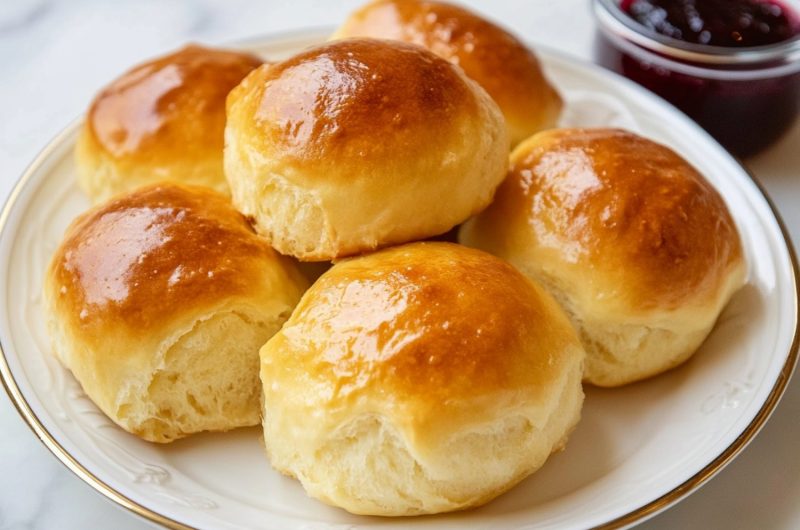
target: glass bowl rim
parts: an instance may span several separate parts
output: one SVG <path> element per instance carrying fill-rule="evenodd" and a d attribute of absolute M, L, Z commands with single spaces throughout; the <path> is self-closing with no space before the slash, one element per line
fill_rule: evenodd
<path fill-rule="evenodd" d="M 773 66 L 777 64 L 800 63 L 800 33 L 790 39 L 769 45 L 735 48 L 689 43 L 660 34 L 644 26 L 622 11 L 617 0 L 593 0 L 593 12 L 600 26 L 605 32 L 614 34 L 641 47 L 667 58 L 699 64 L 723 66 L 749 66 L 756 67 L 765 63 Z M 791 2 L 792 7 L 799 2 Z"/>

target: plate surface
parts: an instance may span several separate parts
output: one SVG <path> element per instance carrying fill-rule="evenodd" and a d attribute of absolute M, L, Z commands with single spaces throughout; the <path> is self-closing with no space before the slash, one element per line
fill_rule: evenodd
<path fill-rule="evenodd" d="M 796 265 L 785 233 L 764 196 L 742 168 L 704 132 L 669 105 L 635 85 L 595 67 L 543 51 L 539 53 L 548 74 L 568 101 L 562 125 L 622 126 L 668 145 L 693 163 L 722 193 L 740 229 L 750 269 L 748 284 L 734 297 L 698 354 L 683 367 L 649 381 L 614 390 L 588 388 L 582 420 L 564 452 L 553 456 L 539 472 L 484 508 L 454 514 L 410 519 L 385 519 L 354 516 L 307 498 L 299 484 L 274 472 L 264 457 L 257 428 L 191 437 L 166 446 L 148 444 L 118 429 L 88 400 L 75 380 L 51 357 L 42 312 L 41 286 L 44 268 L 69 222 L 89 205 L 76 186 L 72 153 L 78 125 L 74 124 L 51 143 L 21 179 L 3 213 L 0 240 L 0 338 L 5 356 L 0 362 L 4 384 L 23 417 L 51 451 L 74 472 L 106 496 L 150 520 L 172 527 L 279 529 L 343 529 L 413 526 L 428 529 L 484 528 L 503 529 L 618 527 L 641 521 L 690 493 L 728 463 L 755 435 L 777 403 L 793 370 L 797 354 L 797 302 Z M 247 48 L 275 60 L 325 39 L 319 31 L 251 43 Z"/>

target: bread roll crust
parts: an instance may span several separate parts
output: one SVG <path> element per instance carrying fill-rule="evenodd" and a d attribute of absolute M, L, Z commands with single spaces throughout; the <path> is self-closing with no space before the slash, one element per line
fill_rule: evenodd
<path fill-rule="evenodd" d="M 60 286 L 59 301 L 79 310 L 68 314 L 85 330 L 96 329 L 101 336 L 109 326 L 126 326 L 134 332 L 146 334 L 165 325 L 165 319 L 174 314 L 181 314 L 188 306 L 196 309 L 216 305 L 220 299 L 249 296 L 255 279 L 259 277 L 264 260 L 284 261 L 255 234 L 244 218 L 220 195 L 201 188 L 186 188 L 173 185 L 156 185 L 119 198 L 99 209 L 91 210 L 76 220 L 69 229 L 54 260 L 52 281 Z"/>
<path fill-rule="evenodd" d="M 222 195 L 205 188 L 163 184 L 144 188 L 93 208 L 73 222 L 52 259 L 45 277 L 45 297 L 55 353 L 73 373 L 96 404 L 112 419 L 130 431 L 152 441 L 166 442 L 199 430 L 223 430 L 259 422 L 257 349 L 278 329 L 300 297 L 307 283 L 288 261 L 269 247 Z M 173 400 L 169 387 L 184 384 L 189 391 Z M 190 381 L 192 367 L 204 366 L 203 381 Z M 172 385 L 159 383 L 160 374 L 173 374 Z M 189 367 L 177 371 L 172 364 L 185 361 Z M 191 411 L 180 416 L 181 407 Z M 214 404 L 203 405 L 205 398 Z"/>
<path fill-rule="evenodd" d="M 657 373 L 686 359 L 705 337 L 725 303 L 745 279 L 745 266 L 740 239 L 734 222 L 722 198 L 697 170 L 669 148 L 625 131 L 613 129 L 561 129 L 539 133 L 513 151 L 510 171 L 491 207 L 462 227 L 460 239 L 463 243 L 489 251 L 507 259 L 549 287 L 584 331 L 584 342 L 598 342 L 588 328 L 603 328 L 620 336 L 628 333 L 621 326 L 662 329 L 676 336 L 693 336 L 677 352 L 666 352 L 632 371 L 614 383 L 625 382 Z M 622 358 L 645 351 L 646 339 L 639 339 L 632 351 L 609 351 L 605 345 L 588 346 L 587 380 L 611 385 L 612 375 L 592 375 L 593 357 L 618 355 Z"/>
<path fill-rule="evenodd" d="M 540 133 L 513 152 L 509 176 L 499 190 L 495 202 L 467 232 L 484 242 L 498 234 L 507 246 L 526 239 L 545 256 L 559 256 L 565 268 L 582 277 L 588 271 L 604 280 L 591 282 L 579 291 L 584 308 L 596 300 L 598 311 L 606 315 L 671 311 L 683 307 L 689 299 L 700 305 L 717 297 L 721 281 L 729 271 L 742 261 L 742 249 L 736 226 L 719 194 L 692 166 L 667 147 L 622 130 L 598 129 L 560 129 Z"/>
<path fill-rule="evenodd" d="M 369 39 L 350 39 L 315 47 L 284 62 L 263 66 L 253 72 L 229 95 L 225 156 L 226 172 L 236 207 L 254 219 L 258 231 L 279 251 L 306 261 L 328 260 L 443 233 L 488 204 L 507 167 L 508 136 L 498 108 L 485 92 L 448 62 L 419 47 L 398 42 Z"/>
<path fill-rule="evenodd" d="M 393 39 L 420 45 L 461 67 L 468 76 L 478 82 L 500 106 L 510 129 L 512 144 L 516 144 L 538 131 L 555 126 L 563 105 L 561 98 L 543 74 L 539 61 L 533 52 L 509 32 L 476 14 L 461 7 L 442 2 L 413 0 L 375 0 L 354 12 L 336 32 L 332 38 L 369 37 Z"/>
<path fill-rule="evenodd" d="M 400 157 L 427 156 L 430 149 L 447 148 L 452 134 L 452 121 L 462 121 L 464 115 L 477 113 L 479 103 L 471 87 L 447 64 L 417 47 L 376 45 L 370 40 L 356 40 L 345 45 L 328 45 L 301 53 L 283 62 L 264 66 L 250 76 L 231 96 L 236 115 L 249 116 L 239 133 L 251 138 L 251 146 L 283 158 L 304 168 L 354 163 L 364 159 L 398 159 L 397 146 L 402 146 Z M 339 180 L 348 185 L 355 175 L 345 172 L 309 172 L 306 178 L 324 181 Z"/>
<path fill-rule="evenodd" d="M 275 468 L 300 478 L 309 494 L 358 514 L 405 515 L 453 510 L 489 501 L 538 468 L 552 451 L 560 449 L 578 418 L 582 396 L 580 386 L 583 352 L 571 324 L 553 299 L 506 262 L 483 253 L 453 244 L 428 242 L 405 245 L 337 263 L 311 287 L 281 331 L 260 350 L 265 397 L 265 442 Z M 399 467 L 380 472 L 385 462 L 405 462 L 410 458 L 417 464 L 407 477 Z M 362 468 L 341 469 L 353 454 L 365 461 Z M 516 424 L 508 440 L 498 441 L 508 422 Z M 370 426 L 356 439 L 347 437 L 365 424 Z M 368 446 L 375 435 L 384 441 Z"/>
<path fill-rule="evenodd" d="M 77 155 L 80 184 L 95 202 L 139 186 L 165 180 L 209 186 L 221 192 L 227 192 L 222 166 L 226 98 L 229 91 L 263 61 L 247 53 L 211 49 L 195 45 L 190 45 L 178 51 L 136 66 L 111 83 L 96 96 L 87 113 L 86 122 L 79 140 Z"/>
<path fill-rule="evenodd" d="M 545 399 L 547 388 L 571 359 L 563 353 L 575 338 L 572 333 L 550 333 L 541 323 L 551 319 L 566 330 L 570 328 L 552 299 L 530 283 L 508 263 L 474 250 L 445 243 L 419 243 L 388 249 L 377 255 L 341 262 L 323 275 L 293 313 L 285 331 L 305 344 L 320 346 L 302 352 L 304 359 L 296 359 L 314 376 L 340 387 L 336 398 L 347 402 L 351 393 L 383 390 L 414 404 L 407 420 L 418 425 L 419 436 L 432 435 L 441 423 L 443 403 L 456 408 L 485 393 L 513 394 L 524 388 L 538 399 Z M 467 277 L 472 285 L 463 285 Z"/>

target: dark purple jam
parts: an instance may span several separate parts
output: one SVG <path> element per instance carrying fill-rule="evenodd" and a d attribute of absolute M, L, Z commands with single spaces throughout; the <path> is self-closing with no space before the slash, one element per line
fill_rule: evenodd
<path fill-rule="evenodd" d="M 670 69 L 633 54 L 623 53 L 608 41 L 601 37 L 597 51 L 599 63 L 622 74 L 666 99 L 690 116 L 733 153 L 743 157 L 757 153 L 776 141 L 793 122 L 800 109 L 800 73 L 790 73 L 776 77 L 767 75 L 744 80 L 715 76 L 691 75 Z M 770 0 L 622 0 L 620 8 L 644 27 L 663 35 L 693 44 L 738 48 L 769 45 L 785 41 L 800 35 L 800 16 L 783 4 Z M 689 62 L 662 55 L 673 62 L 722 72 L 747 70 L 747 66 L 712 66 Z M 769 64 L 752 67 L 768 69 Z"/>
<path fill-rule="evenodd" d="M 620 7 L 634 19 L 644 26 L 664 36 L 691 43 L 727 47 L 745 47 L 769 45 L 790 39 L 800 31 L 800 19 L 782 5 L 774 1 L 764 0 L 623 0 Z"/>

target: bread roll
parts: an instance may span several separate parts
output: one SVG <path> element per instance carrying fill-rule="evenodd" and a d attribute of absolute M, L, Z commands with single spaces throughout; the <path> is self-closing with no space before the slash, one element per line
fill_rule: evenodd
<path fill-rule="evenodd" d="M 425 242 L 401 246 L 337 263 L 309 289 L 285 326 L 261 350 L 261 376 L 264 386 L 264 439 L 274 468 L 299 479 L 310 496 L 354 513 L 376 515 L 413 515 L 457 510 L 488 502 L 539 468 L 553 451 L 560 450 L 579 418 L 583 399 L 581 384 L 583 349 L 564 312 L 548 294 L 505 262 L 487 254 L 450 243 Z"/>
<path fill-rule="evenodd" d="M 443 233 L 488 205 L 507 168 L 508 139 L 500 111 L 488 95 L 456 67 L 419 47 L 398 42 L 359 39 L 340 41 L 313 48 L 281 63 L 260 67 L 232 91 L 228 99 L 228 120 L 226 130 L 225 167 L 235 206 L 255 220 L 256 227 L 279 252 L 307 261 L 324 261 Z"/>
<path fill-rule="evenodd" d="M 617 386 L 658 374 L 687 360 L 705 339 L 728 300 L 745 282 L 746 268 L 738 232 L 722 198 L 694 167 L 666 147 L 624 131 L 611 129 L 569 129 L 541 132 L 522 144 L 512 153 L 510 172 L 491 207 L 461 228 L 460 242 L 486 250 L 509 261 L 530 277 L 541 282 L 561 303 L 579 330 L 587 354 L 585 380 L 600 386 Z"/>
<path fill-rule="evenodd" d="M 474 13 L 461 7 L 442 2 L 415 0 L 374 0 L 352 14 L 334 34 L 332 38 L 367 37 L 394 39 L 424 46 L 436 54 L 460 66 L 468 76 L 478 82 L 498 104 L 504 115 L 510 132 L 512 144 L 516 144 L 538 131 L 555 126 L 562 108 L 562 99 L 543 74 L 538 60 L 533 52 L 509 32 Z"/>
<path fill-rule="evenodd" d="M 152 442 L 168 442 L 198 431 L 220 431 L 260 423 L 259 348 L 278 330 L 301 296 L 307 283 L 294 268 L 259 238 L 223 196 L 204 188 L 164 184 L 144 188 L 96 207 L 74 221 L 54 255 L 46 274 L 44 291 L 54 352 L 101 410 L 124 429 Z"/>
<path fill-rule="evenodd" d="M 249 54 L 210 49 L 192 45 L 169 55 L 155 59 L 134 68 L 113 82 L 96 96 L 88 111 L 76 148 L 76 159 L 80 186 L 95 204 L 116 194 L 161 181 L 203 185 L 228 194 L 223 171 L 222 156 L 225 119 L 225 99 L 229 91 L 263 61 Z"/>

